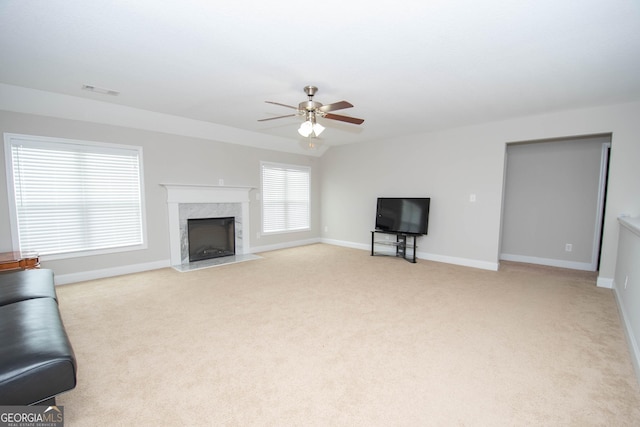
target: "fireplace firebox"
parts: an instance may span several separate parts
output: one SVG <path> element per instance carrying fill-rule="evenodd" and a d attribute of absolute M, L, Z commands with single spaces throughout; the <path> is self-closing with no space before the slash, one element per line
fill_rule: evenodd
<path fill-rule="evenodd" d="M 202 218 L 188 219 L 187 224 L 188 232 L 189 262 L 197 261 L 228 256 L 235 255 L 235 217 L 222 217 L 220 218 Z"/>

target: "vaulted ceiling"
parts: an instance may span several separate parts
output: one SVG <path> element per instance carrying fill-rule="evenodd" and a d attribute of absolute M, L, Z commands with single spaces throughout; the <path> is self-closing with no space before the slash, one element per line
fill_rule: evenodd
<path fill-rule="evenodd" d="M 311 84 L 320 88 L 314 100 L 327 104 L 345 99 L 355 106 L 338 113 L 366 119 L 362 126 L 321 119 L 326 129 L 320 139 L 327 147 L 369 141 L 552 111 L 640 100 L 640 2 L 633 0 L 544 0 L 530 1 L 414 0 L 391 2 L 375 0 L 273 1 L 121 0 L 5 0 L 0 3 L 0 83 L 91 100 L 96 103 L 110 103 L 220 125 L 254 141 L 279 139 L 294 146 L 304 140 L 296 131 L 302 119 L 293 117 L 263 122 L 257 120 L 292 113 L 290 109 L 263 102 L 267 100 L 295 106 L 307 99 L 302 87 Z M 120 92 L 115 96 L 81 90 L 84 83 Z"/>

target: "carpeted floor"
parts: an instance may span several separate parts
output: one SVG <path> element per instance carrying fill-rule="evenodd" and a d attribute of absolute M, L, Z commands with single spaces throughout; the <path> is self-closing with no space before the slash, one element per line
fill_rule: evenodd
<path fill-rule="evenodd" d="M 499 273 L 419 260 L 416 265 L 394 257 L 371 257 L 367 251 L 319 244 L 259 254 L 263 259 L 184 273 L 166 269 L 58 287 L 61 311 L 79 363 L 78 388 L 59 397 L 68 426 L 166 425 L 291 426 L 399 426 L 640 425 L 640 394 L 612 291 L 595 287 L 595 274 L 504 262 Z"/>

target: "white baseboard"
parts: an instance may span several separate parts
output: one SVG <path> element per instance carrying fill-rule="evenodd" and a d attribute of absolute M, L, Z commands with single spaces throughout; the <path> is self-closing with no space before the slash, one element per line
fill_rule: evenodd
<path fill-rule="evenodd" d="M 595 271 L 591 263 L 577 262 L 553 259 L 526 256 L 511 254 L 505 254 L 503 253 L 499 255 L 501 260 L 526 263 L 550 266 L 570 269 L 588 271 Z"/>
<path fill-rule="evenodd" d="M 464 258 L 452 257 L 418 251 L 415 258 L 438 262 L 476 268 L 487 270 L 496 271 L 498 270 L 499 264 L 497 263 Z M 371 251 L 371 247 L 370 244 L 365 244 L 329 239 L 321 239 L 322 243 L 325 243 L 340 246 Z"/>
<path fill-rule="evenodd" d="M 116 276 L 170 267 L 172 262 L 168 259 L 167 260 L 157 261 L 148 263 L 122 266 L 111 268 L 59 275 L 55 275 L 55 285 L 61 285 Z M 249 253 L 255 253 L 306 245 L 320 242 L 320 239 L 315 238 L 273 245 L 254 247 L 250 248 Z"/>
<path fill-rule="evenodd" d="M 493 271 L 497 271 L 500 265 L 496 262 L 491 262 L 472 259 L 463 258 L 446 256 L 441 255 L 424 253 L 418 252 L 417 255 L 418 258 L 432 261 L 445 263 L 469 267 Z"/>
<path fill-rule="evenodd" d="M 346 241 L 331 239 L 322 238 L 320 242 L 332 245 L 345 247 L 370 251 L 371 249 L 370 244 L 363 244 Z"/>
<path fill-rule="evenodd" d="M 618 309 L 620 314 L 632 361 L 638 382 L 640 383 L 640 349 L 637 341 L 636 341 L 634 332 L 628 317 L 616 288 L 615 281 L 612 287 Z"/>
<path fill-rule="evenodd" d="M 61 285 L 78 282 L 122 275 L 170 267 L 170 259 L 161 261 L 157 261 L 148 263 L 122 266 L 112 268 L 96 270 L 60 275 L 55 275 L 55 285 Z"/>
<path fill-rule="evenodd" d="M 319 238 L 314 238 L 312 239 L 308 239 L 289 242 L 277 244 L 260 246 L 252 246 L 249 251 L 251 253 L 257 253 L 289 248 L 299 246 L 303 246 L 318 243 L 321 241 Z"/>
<path fill-rule="evenodd" d="M 614 287 L 614 280 L 613 278 L 609 278 L 598 276 L 596 286 L 604 288 L 613 289 Z"/>
<path fill-rule="evenodd" d="M 163 268 L 170 267 L 170 259 L 148 263 L 132 265 L 61 275 L 57 275 L 55 280 L 58 285 L 115 276 Z M 363 250 L 370 251 L 370 244 L 365 244 L 339 240 L 322 238 L 315 238 L 270 245 L 250 247 L 249 253 L 257 253 L 319 243 L 323 243 Z M 497 271 L 499 267 L 499 263 L 427 253 L 420 251 L 416 253 L 416 258 L 432 261 L 488 270 Z M 553 266 L 580 270 L 593 271 L 590 264 L 547 259 L 507 254 L 501 254 L 500 259 L 511 261 Z M 598 277 L 597 286 L 605 288 L 613 288 L 613 279 Z"/>

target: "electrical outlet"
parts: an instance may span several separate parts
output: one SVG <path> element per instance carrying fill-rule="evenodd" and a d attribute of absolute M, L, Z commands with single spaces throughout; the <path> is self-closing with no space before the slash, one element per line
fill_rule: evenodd
<path fill-rule="evenodd" d="M 328 233 L 329 229 L 329 227 L 325 225 L 324 228 L 324 232 L 327 233 Z"/>
<path fill-rule="evenodd" d="M 470 202 L 476 202 L 476 194 L 470 194 L 469 199 Z"/>
<path fill-rule="evenodd" d="M 218 181 L 218 185 L 220 186 L 224 186 L 224 179 L 220 178 Z"/>
<path fill-rule="evenodd" d="M 568 243 L 565 246 L 565 251 L 568 252 L 572 252 L 572 244 Z"/>

